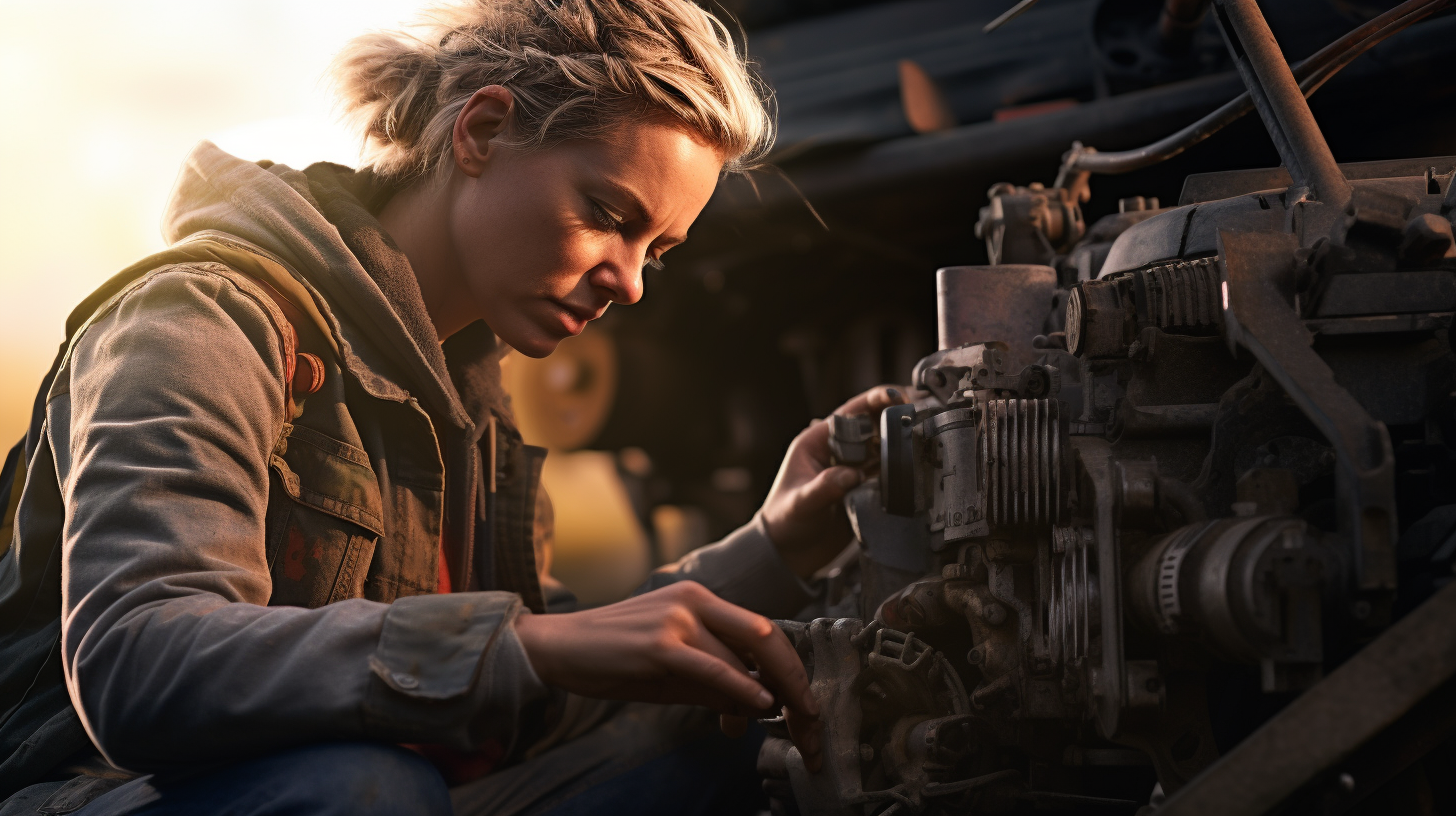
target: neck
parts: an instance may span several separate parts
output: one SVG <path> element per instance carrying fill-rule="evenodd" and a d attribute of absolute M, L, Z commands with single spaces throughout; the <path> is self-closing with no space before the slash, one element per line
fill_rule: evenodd
<path fill-rule="evenodd" d="M 478 319 L 450 238 L 449 209 L 449 185 L 418 181 L 395 194 L 380 214 L 378 220 L 407 258 L 417 279 L 425 307 L 441 341 Z"/>

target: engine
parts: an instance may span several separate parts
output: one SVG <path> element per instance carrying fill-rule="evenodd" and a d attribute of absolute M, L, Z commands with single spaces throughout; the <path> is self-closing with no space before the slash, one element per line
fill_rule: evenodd
<path fill-rule="evenodd" d="M 878 475 L 845 499 L 857 543 L 828 570 L 818 617 L 781 622 L 807 666 L 825 718 L 823 771 L 810 775 L 780 722 L 772 721 L 759 761 L 778 814 L 1004 813 L 1042 811 L 1256 813 L 1296 796 L 1349 795 L 1375 778 L 1339 768 L 1450 676 L 1451 593 L 1425 600 L 1449 580 L 1456 538 L 1436 546 L 1456 508 L 1451 320 L 1456 308 L 1456 157 L 1319 167 L 1320 150 L 1252 67 L 1245 76 L 1272 133 L 1285 134 L 1286 168 L 1191 176 L 1177 207 L 1138 197 L 1088 229 L 1079 211 L 1090 188 L 1072 153 L 1056 185 L 996 185 L 976 227 L 995 263 L 938 272 L 939 350 L 908 371 L 914 399 L 878 419 L 832 417 L 832 446 L 837 462 L 878 465 Z M 1375 680 L 1399 672 L 1416 684 L 1385 716 L 1343 733 L 1327 723 L 1365 721 L 1349 706 Z M 1247 38 L 1249 3 L 1216 3 L 1229 39 Z M 1231 49 L 1241 66 L 1259 63 L 1253 48 Z M 1290 750 L 1308 756 L 1307 767 L 1285 768 Z"/>

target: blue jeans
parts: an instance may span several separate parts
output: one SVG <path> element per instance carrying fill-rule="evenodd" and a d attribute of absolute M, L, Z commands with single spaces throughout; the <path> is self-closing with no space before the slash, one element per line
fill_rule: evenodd
<path fill-rule="evenodd" d="M 213 770 L 174 776 L 164 775 L 144 776 L 116 788 L 76 812 L 77 816 L 265 816 L 445 816 L 452 813 L 447 786 L 437 770 L 418 754 L 395 746 L 367 743 L 336 743 L 305 746 Z"/>
<path fill-rule="evenodd" d="M 449 790 L 437 770 L 419 755 L 395 746 L 370 743 L 336 743 L 307 746 L 220 768 L 186 774 L 145 776 L 123 784 L 75 812 L 75 816 L 451 816 L 748 816 L 766 808 L 754 766 L 763 731 L 754 727 L 747 736 L 735 740 L 701 728 L 704 718 L 686 707 L 628 705 L 621 713 L 587 735 L 482 780 Z"/>

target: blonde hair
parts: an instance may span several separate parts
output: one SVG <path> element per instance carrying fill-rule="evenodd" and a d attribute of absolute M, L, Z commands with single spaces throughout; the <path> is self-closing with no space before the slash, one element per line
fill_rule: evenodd
<path fill-rule="evenodd" d="M 477 89 L 494 84 L 509 89 L 515 98 L 510 126 L 498 139 L 512 147 L 544 148 L 567 140 L 601 138 L 626 122 L 657 114 L 685 126 L 724 154 L 726 171 L 743 171 L 759 163 L 773 143 L 773 124 L 764 93 L 723 23 L 688 0 L 468 0 L 436 9 L 407 30 L 375 32 L 354 39 L 336 59 L 331 74 L 346 115 L 365 136 L 365 164 L 385 178 L 399 182 L 427 176 L 452 165 L 452 129 L 460 111 Z"/>

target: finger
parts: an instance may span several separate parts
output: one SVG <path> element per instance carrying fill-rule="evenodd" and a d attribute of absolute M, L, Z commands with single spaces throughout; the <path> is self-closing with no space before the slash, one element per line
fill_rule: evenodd
<path fill-rule="evenodd" d="M 745 706 L 741 702 L 703 684 L 697 680 L 671 676 L 649 680 L 631 680 L 607 687 L 594 690 L 593 695 L 605 699 L 648 701 L 660 705 L 683 704 L 706 707 L 719 714 L 748 719 L 769 718 L 779 716 L 778 706 L 765 709 Z"/>
<path fill-rule="evenodd" d="M 788 706 L 785 710 L 785 717 L 792 741 L 799 750 L 807 770 L 818 773 L 822 765 L 822 736 L 823 722 L 816 717 L 809 717 Z"/>
<path fill-rule="evenodd" d="M 841 466 L 827 468 L 797 490 L 792 499 L 795 513 L 812 513 L 838 504 L 848 492 L 862 481 L 863 475 L 857 467 Z"/>
<path fill-rule="evenodd" d="M 892 405 L 902 404 L 906 401 L 904 387 L 892 385 L 882 385 L 871 389 L 852 398 L 833 412 L 837 414 L 846 415 L 876 413 Z"/>
<path fill-rule="evenodd" d="M 799 433 L 792 442 L 786 463 L 796 460 L 799 452 L 808 457 L 819 469 L 828 465 L 830 461 L 830 424 L 822 421 L 817 421 Z"/>
<path fill-rule="evenodd" d="M 812 693 L 802 660 L 784 633 L 766 618 L 713 597 L 700 606 L 699 615 L 709 630 L 727 645 L 746 654 L 758 667 L 762 683 L 777 693 L 779 701 L 812 717 L 817 717 L 819 710 L 817 701 Z"/>
<path fill-rule="evenodd" d="M 672 675 L 683 680 L 699 684 L 708 690 L 723 695 L 731 703 L 751 711 L 761 711 L 773 705 L 774 695 L 770 690 L 743 671 L 704 651 L 686 645 L 670 649 L 661 658 L 662 664 Z M 711 695 L 705 695 L 704 704 L 708 704 Z M 729 706 L 717 705 L 718 710 L 722 711 Z"/>
<path fill-rule="evenodd" d="M 742 737 L 747 732 L 747 718 L 728 714 L 724 714 L 719 716 L 719 723 L 721 732 L 727 737 L 735 739 Z"/>
<path fill-rule="evenodd" d="M 696 632 L 687 641 L 689 646 L 699 649 L 728 664 L 736 670 L 753 679 L 758 680 L 757 672 L 751 672 L 737 653 L 721 641 L 700 621 Z"/>

